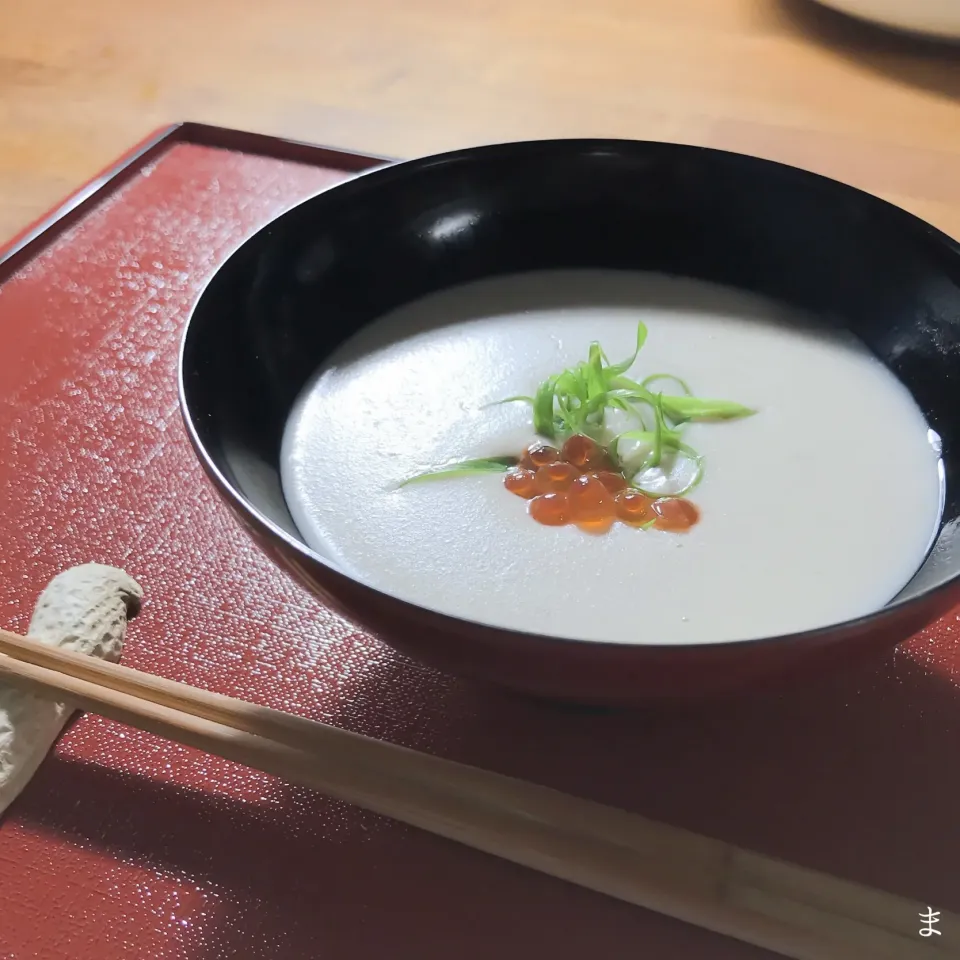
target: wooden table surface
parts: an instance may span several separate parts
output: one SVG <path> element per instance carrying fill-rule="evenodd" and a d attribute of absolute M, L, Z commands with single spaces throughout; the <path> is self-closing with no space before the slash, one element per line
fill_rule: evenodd
<path fill-rule="evenodd" d="M 588 0 L 272 0 L 264 5 L 223 0 L 167 0 L 147 4 L 116 0 L 0 0 L 0 239 L 34 219 L 150 130 L 174 120 L 193 119 L 402 157 L 497 140 L 581 135 L 666 139 L 725 147 L 781 159 L 835 176 L 900 203 L 957 236 L 960 231 L 960 52 L 860 25 L 805 0 Z"/>

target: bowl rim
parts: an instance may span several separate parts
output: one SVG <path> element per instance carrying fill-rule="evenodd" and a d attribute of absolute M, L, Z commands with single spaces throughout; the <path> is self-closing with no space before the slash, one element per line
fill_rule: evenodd
<path fill-rule="evenodd" d="M 387 160 L 320 189 L 283 210 L 233 246 L 208 277 L 190 303 L 181 333 L 177 361 L 177 387 L 181 417 L 194 452 L 208 476 L 236 511 L 250 518 L 261 531 L 307 561 L 406 608 L 447 622 L 498 635 L 513 635 L 531 642 L 590 647 L 599 653 L 622 653 L 628 650 L 685 653 L 751 648 L 762 645 L 839 640 L 844 635 L 859 634 L 899 614 L 905 613 L 960 587 L 960 572 L 912 597 L 888 601 L 884 606 L 861 616 L 815 628 L 771 636 L 739 638 L 693 643 L 599 641 L 549 634 L 493 624 L 439 611 L 372 586 L 347 572 L 275 523 L 236 489 L 219 468 L 201 440 L 189 402 L 185 371 L 186 353 L 199 308 L 219 275 L 237 255 L 284 219 L 294 217 L 303 207 L 332 192 L 341 193 L 371 177 L 405 176 L 406 171 L 519 151 L 523 153 L 564 148 L 574 151 L 652 147 L 721 156 L 783 171 L 800 180 L 859 195 L 902 223 L 903 228 L 914 231 L 944 248 L 960 264 L 960 243 L 920 217 L 880 197 L 837 179 L 786 163 L 740 152 L 670 141 L 617 138 L 549 138 L 488 143 L 402 160 Z M 927 555 L 940 537 L 939 530 Z"/>

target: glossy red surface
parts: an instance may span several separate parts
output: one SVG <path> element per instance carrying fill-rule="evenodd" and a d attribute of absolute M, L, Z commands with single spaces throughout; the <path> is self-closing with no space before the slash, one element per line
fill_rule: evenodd
<path fill-rule="evenodd" d="M 343 176 L 341 171 L 178 142 L 0 287 L 0 624 L 23 630 L 40 587 L 66 565 L 93 559 L 126 567 L 147 589 L 144 611 L 129 630 L 126 664 L 563 789 L 932 903 L 935 908 L 960 910 L 960 833 L 952 821 L 960 802 L 960 773 L 954 759 L 960 728 L 960 611 L 952 613 L 888 658 L 777 697 L 658 712 L 577 711 L 523 700 L 429 671 L 365 636 L 327 610 L 259 552 L 206 481 L 184 434 L 176 404 L 176 354 L 184 313 L 208 274 L 236 243 L 284 207 Z M 461 960 L 513 957 L 757 960 L 770 955 L 565 885 L 241 768 L 91 716 L 79 719 L 0 826 L 0 958 L 7 960 L 294 958 Z"/>

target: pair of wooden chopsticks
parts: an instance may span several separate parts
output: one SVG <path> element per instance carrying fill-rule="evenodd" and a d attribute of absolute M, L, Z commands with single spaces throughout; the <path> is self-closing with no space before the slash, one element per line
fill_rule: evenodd
<path fill-rule="evenodd" d="M 61 701 L 294 782 L 474 848 L 582 886 L 798 960 L 905 960 L 960 956 L 960 917 L 940 911 L 939 934 L 922 938 L 920 914 L 929 906 L 767 857 L 632 814 L 509 777 L 424 754 L 323 724 L 56 648 L 0 630 L 0 679 L 54 700 Z"/>

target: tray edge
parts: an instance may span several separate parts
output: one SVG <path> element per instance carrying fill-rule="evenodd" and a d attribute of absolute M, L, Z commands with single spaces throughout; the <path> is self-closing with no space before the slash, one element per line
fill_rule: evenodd
<path fill-rule="evenodd" d="M 127 151 L 118 159 L 0 247 L 0 285 L 7 280 L 54 238 L 79 219 L 91 207 L 104 198 L 174 143 L 191 143 L 320 166 L 334 166 L 349 172 L 356 172 L 387 163 L 396 162 L 395 158 L 353 152 L 333 147 L 191 121 L 182 121 L 157 129 Z"/>

